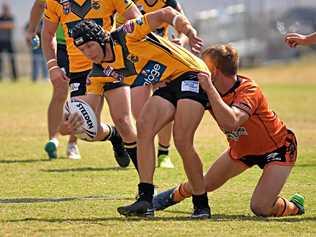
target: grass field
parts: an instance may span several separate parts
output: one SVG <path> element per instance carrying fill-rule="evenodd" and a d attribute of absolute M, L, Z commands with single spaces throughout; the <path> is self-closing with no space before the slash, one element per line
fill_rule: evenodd
<path fill-rule="evenodd" d="M 51 86 L 44 82 L 33 84 L 26 79 L 14 84 L 5 81 L 0 84 L 0 207 L 0 236 L 238 236 L 316 236 L 316 103 L 316 57 L 309 57 L 296 62 L 269 66 L 243 71 L 242 74 L 252 77 L 261 85 L 270 101 L 270 105 L 297 135 L 299 144 L 299 159 L 282 193 L 286 197 L 296 192 L 304 194 L 306 199 L 306 214 L 298 217 L 272 218 L 257 218 L 251 212 L 249 206 L 250 197 L 261 172 L 259 168 L 253 168 L 228 183 L 217 191 L 209 195 L 212 208 L 212 220 L 194 221 L 187 219 L 191 212 L 191 201 L 188 200 L 163 212 L 157 212 L 155 219 L 148 220 L 123 218 L 115 211 L 118 206 L 131 202 L 134 198 L 138 181 L 134 168 L 118 169 L 114 160 L 110 145 L 106 143 L 79 143 L 83 159 L 79 161 L 72 161 L 64 158 L 66 139 L 62 137 L 59 151 L 60 159 L 51 162 L 47 160 L 43 147 L 47 139 L 46 111 L 51 92 Z M 225 139 L 207 113 L 196 137 L 196 145 L 204 161 L 204 170 L 209 166 L 226 145 Z M 171 155 L 176 167 L 172 170 L 156 169 L 155 181 L 161 190 L 176 184 L 185 178 L 180 158 L 173 147 Z M 105 110 L 104 120 L 110 120 Z"/>

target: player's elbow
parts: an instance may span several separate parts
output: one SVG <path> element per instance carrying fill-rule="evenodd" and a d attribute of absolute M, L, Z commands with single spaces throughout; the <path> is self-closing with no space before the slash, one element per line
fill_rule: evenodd
<path fill-rule="evenodd" d="M 178 14 L 179 14 L 175 9 L 169 6 L 167 7 L 166 7 L 162 9 L 161 8 L 161 13 L 160 18 L 163 22 L 167 22 L 166 21 L 170 24 L 171 24 L 174 16 Z"/>

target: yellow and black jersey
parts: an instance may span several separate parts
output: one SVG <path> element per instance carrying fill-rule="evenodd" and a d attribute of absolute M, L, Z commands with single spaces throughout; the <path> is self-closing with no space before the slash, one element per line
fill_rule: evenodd
<path fill-rule="evenodd" d="M 45 19 L 53 23 L 61 23 L 65 33 L 66 42 L 70 63 L 70 72 L 82 72 L 91 69 L 91 62 L 73 45 L 73 40 L 70 36 L 72 28 L 80 21 L 84 19 L 91 19 L 108 31 L 111 30 L 114 21 L 113 18 L 115 13 L 117 12 L 123 15 L 134 3 L 130 0 L 46 0 Z"/>
<path fill-rule="evenodd" d="M 175 79 L 187 72 L 196 72 L 203 71 L 208 72 L 208 68 L 203 61 L 184 48 L 173 43 L 151 32 L 151 29 L 147 22 L 146 15 L 142 17 L 129 21 L 121 27 L 111 33 L 112 43 L 112 49 L 115 56 L 113 62 L 105 62 L 100 65 L 95 64 L 89 76 L 90 82 L 87 88 L 88 93 L 103 95 L 103 84 L 111 82 L 122 81 L 126 84 L 133 86 L 140 86 L 150 84 L 154 84 L 162 81 Z"/>
<path fill-rule="evenodd" d="M 136 5 L 143 15 L 144 14 L 149 13 L 169 6 L 177 10 L 179 10 L 180 9 L 178 4 L 176 0 L 156 0 L 153 4 L 149 4 L 146 0 L 133 0 Z M 155 29 L 155 33 L 163 37 L 168 38 L 168 24 L 165 24 L 160 28 L 156 30 Z M 124 24 L 126 22 L 125 18 L 121 15 L 116 13 L 115 18 L 115 22 L 116 26 L 120 26 Z"/>

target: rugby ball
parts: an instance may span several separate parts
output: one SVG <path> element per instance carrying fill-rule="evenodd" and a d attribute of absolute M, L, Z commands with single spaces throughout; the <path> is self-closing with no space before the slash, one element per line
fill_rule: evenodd
<path fill-rule="evenodd" d="M 93 141 L 97 134 L 97 129 L 98 125 L 96 116 L 93 110 L 90 106 L 89 104 L 82 100 L 76 98 L 72 98 L 66 102 L 64 108 L 64 116 L 66 120 L 68 118 L 70 114 L 74 113 L 78 113 L 81 117 L 84 122 L 82 126 L 76 131 L 75 136 L 80 139 L 83 140 L 89 141 Z"/>

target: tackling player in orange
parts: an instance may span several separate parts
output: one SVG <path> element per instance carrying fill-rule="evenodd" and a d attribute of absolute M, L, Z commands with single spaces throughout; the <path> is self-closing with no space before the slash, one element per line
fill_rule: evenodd
<path fill-rule="evenodd" d="M 202 73 L 198 75 L 200 84 L 207 94 L 210 105 L 210 112 L 220 128 L 226 134 L 229 146 L 212 165 L 204 176 L 205 187 L 207 192 L 211 192 L 219 188 L 230 179 L 240 174 L 254 165 L 258 165 L 263 171 L 252 196 L 250 206 L 254 214 L 258 216 L 282 216 L 304 214 L 304 197 L 296 194 L 289 200 L 279 195 L 295 163 L 297 156 L 297 144 L 295 136 L 269 107 L 268 102 L 262 91 L 253 80 L 237 74 L 238 62 L 237 50 L 229 45 L 217 45 L 207 49 L 202 53 L 202 57 L 212 74 Z M 161 210 L 180 202 L 192 195 L 192 188 L 190 182 L 184 182 L 178 186 L 161 193 L 154 197 L 153 203 L 156 210 Z"/>

